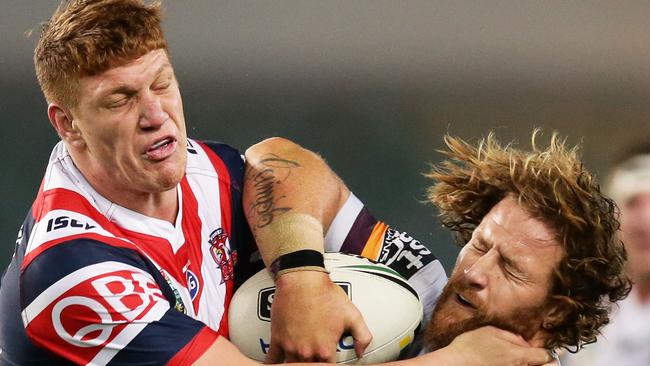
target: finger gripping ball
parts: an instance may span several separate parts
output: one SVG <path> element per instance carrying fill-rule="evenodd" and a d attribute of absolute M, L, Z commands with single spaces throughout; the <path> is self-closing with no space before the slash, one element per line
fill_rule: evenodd
<path fill-rule="evenodd" d="M 421 321 L 423 308 L 416 293 L 403 277 L 388 267 L 357 256 L 335 253 L 325 253 L 325 265 L 333 282 L 337 284 L 344 290 L 361 313 L 373 337 L 362 358 L 358 358 L 355 353 L 353 340 L 350 336 L 342 337 L 337 346 L 337 363 L 346 364 L 362 364 L 384 362 L 397 359 L 401 351 L 410 344 Z M 229 315 L 230 340 L 248 357 L 258 361 L 263 361 L 269 348 L 270 338 L 270 312 L 275 290 L 274 284 L 267 271 L 262 270 L 249 279 L 236 291 L 230 304 Z"/>

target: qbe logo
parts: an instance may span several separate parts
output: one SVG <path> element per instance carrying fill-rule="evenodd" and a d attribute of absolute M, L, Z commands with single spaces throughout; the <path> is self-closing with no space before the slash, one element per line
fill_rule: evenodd
<path fill-rule="evenodd" d="M 52 322 L 55 332 L 65 341 L 76 346 L 85 348 L 99 346 L 103 344 L 112 337 L 114 328 L 123 326 L 137 319 L 141 319 L 151 308 L 151 303 L 162 298 L 162 293 L 148 277 L 140 273 L 132 272 L 119 275 L 113 274 L 80 283 L 71 290 L 72 294 L 63 298 L 54 304 L 51 314 Z"/>
<path fill-rule="evenodd" d="M 258 294 L 258 319 L 265 321 L 271 321 L 271 309 L 275 293 L 275 287 L 271 287 L 260 290 Z M 343 282 L 335 281 L 334 283 L 341 287 L 349 298 L 352 299 L 351 295 L 352 291 L 351 284 L 347 282 Z"/>

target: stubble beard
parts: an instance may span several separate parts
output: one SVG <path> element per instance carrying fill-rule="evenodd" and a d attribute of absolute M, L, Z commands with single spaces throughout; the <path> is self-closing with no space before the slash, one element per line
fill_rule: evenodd
<path fill-rule="evenodd" d="M 462 305 L 458 304 L 455 297 L 457 293 L 465 293 L 469 292 L 468 286 L 453 277 L 444 289 L 425 332 L 425 340 L 427 349 L 432 351 L 448 346 L 458 335 L 485 326 L 491 325 L 520 335 L 526 340 L 530 340 L 539 329 L 545 304 L 533 307 L 518 308 L 507 314 L 489 314 L 481 304 L 471 314 L 461 319 L 457 311 Z M 464 314 L 467 310 L 462 310 Z"/>

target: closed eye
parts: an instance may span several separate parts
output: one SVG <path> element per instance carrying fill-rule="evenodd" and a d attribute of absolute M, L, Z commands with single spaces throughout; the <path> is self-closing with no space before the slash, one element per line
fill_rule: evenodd
<path fill-rule="evenodd" d="M 155 90 L 160 91 L 168 89 L 170 87 L 174 80 L 173 74 L 171 71 L 167 71 L 158 77 L 151 87 L 152 90 Z"/>
<path fill-rule="evenodd" d="M 107 102 L 105 106 L 108 109 L 116 109 L 124 106 L 127 105 L 130 99 L 130 98 L 125 96 L 118 99 L 115 99 Z"/>
<path fill-rule="evenodd" d="M 471 240 L 469 244 L 474 250 L 480 253 L 485 253 L 487 252 L 487 248 L 486 248 L 477 240 Z"/>
<path fill-rule="evenodd" d="M 131 99 L 137 95 L 137 91 L 128 87 L 124 86 L 120 86 L 112 90 L 102 99 L 103 101 L 101 105 L 105 108 L 110 109 L 114 109 L 122 107 L 128 104 Z"/>
<path fill-rule="evenodd" d="M 511 278 L 519 282 L 525 283 L 529 282 L 528 277 L 520 270 L 510 261 L 502 257 L 502 266 L 503 270 L 507 277 Z"/>
<path fill-rule="evenodd" d="M 171 86 L 171 80 L 167 80 L 167 81 L 157 83 L 152 86 L 152 90 L 158 90 L 158 91 L 167 89 L 168 88 Z"/>

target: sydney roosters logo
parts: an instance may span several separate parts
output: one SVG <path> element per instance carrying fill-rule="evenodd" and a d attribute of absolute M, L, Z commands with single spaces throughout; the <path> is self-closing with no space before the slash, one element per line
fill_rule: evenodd
<path fill-rule="evenodd" d="M 227 244 L 228 242 L 228 236 L 222 228 L 218 228 L 210 234 L 209 242 L 211 246 L 210 251 L 212 257 L 221 271 L 222 277 L 221 283 L 234 279 L 234 267 L 237 262 L 237 251 L 232 251 Z"/>

